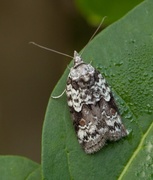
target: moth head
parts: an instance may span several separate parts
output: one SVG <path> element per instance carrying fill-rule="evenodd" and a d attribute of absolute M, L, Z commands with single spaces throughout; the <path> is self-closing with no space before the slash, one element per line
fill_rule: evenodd
<path fill-rule="evenodd" d="M 75 51 L 74 52 L 74 59 L 73 57 L 74 61 L 74 66 L 76 66 L 83 62 L 83 61 L 80 55 Z"/>

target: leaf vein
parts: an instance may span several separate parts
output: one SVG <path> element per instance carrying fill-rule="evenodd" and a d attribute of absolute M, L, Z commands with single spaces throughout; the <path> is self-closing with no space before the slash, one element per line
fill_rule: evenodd
<path fill-rule="evenodd" d="M 151 129 L 152 127 L 153 129 L 153 121 L 152 123 L 146 132 L 143 136 L 139 144 L 133 154 L 124 168 L 119 177 L 118 180 L 121 180 L 127 171 L 130 166 L 132 162 L 139 152 L 140 151 L 145 139 L 149 133 Z"/>

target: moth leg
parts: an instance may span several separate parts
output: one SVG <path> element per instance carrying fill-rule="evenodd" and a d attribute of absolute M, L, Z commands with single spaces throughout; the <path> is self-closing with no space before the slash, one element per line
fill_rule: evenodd
<path fill-rule="evenodd" d="M 63 95 L 66 91 L 66 89 L 64 89 L 64 90 L 60 95 L 56 96 L 50 96 L 54 99 L 57 99 L 63 96 Z"/>

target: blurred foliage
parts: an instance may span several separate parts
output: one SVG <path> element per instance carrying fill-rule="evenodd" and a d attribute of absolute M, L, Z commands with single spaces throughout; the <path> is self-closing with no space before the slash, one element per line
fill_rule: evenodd
<path fill-rule="evenodd" d="M 40 180 L 42 179 L 41 174 L 41 166 L 38 164 L 27 158 L 18 156 L 0 156 L 0 179 L 3 180 L 24 180 L 22 179 L 31 180 Z"/>
<path fill-rule="evenodd" d="M 130 10 L 144 0 L 114 0 L 116 1 L 112 0 L 75 0 L 75 3 L 78 9 L 84 17 L 88 22 L 94 25 L 98 25 L 101 20 L 104 16 L 108 16 L 107 17 L 104 23 L 105 24 L 107 25 L 112 23 L 117 20 L 123 16 Z"/>

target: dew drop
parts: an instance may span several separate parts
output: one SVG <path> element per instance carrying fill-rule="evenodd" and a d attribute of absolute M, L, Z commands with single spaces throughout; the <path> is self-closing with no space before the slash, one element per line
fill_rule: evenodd
<path fill-rule="evenodd" d="M 121 62 L 115 63 L 114 62 L 114 66 L 121 66 L 123 64 L 122 60 Z"/>

